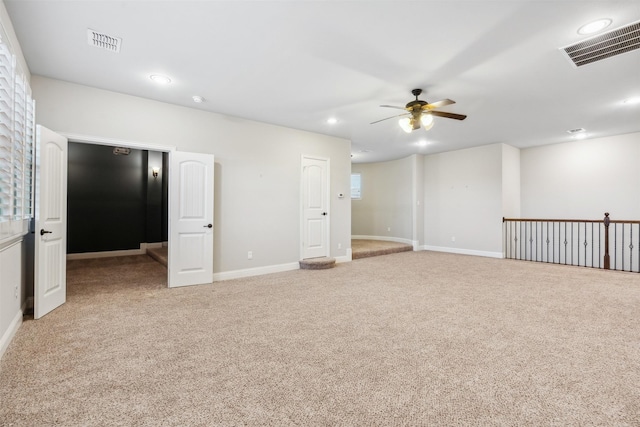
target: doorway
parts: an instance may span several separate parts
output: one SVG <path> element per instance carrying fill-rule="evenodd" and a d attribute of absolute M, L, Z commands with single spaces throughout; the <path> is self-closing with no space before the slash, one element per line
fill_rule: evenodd
<path fill-rule="evenodd" d="M 88 137 L 80 137 L 73 135 L 58 135 L 38 125 L 38 136 L 41 130 L 47 135 L 47 141 L 53 138 L 60 141 L 67 150 L 68 140 L 78 143 L 85 143 L 102 146 L 110 146 L 114 155 L 130 154 L 132 149 L 154 149 L 163 153 L 169 153 L 165 166 L 165 172 L 169 167 L 171 174 L 166 173 L 166 184 L 169 188 L 166 205 L 175 205 L 179 208 L 169 216 L 167 208 L 168 245 L 171 250 L 171 241 L 177 242 L 173 253 L 188 252 L 190 263 L 184 262 L 185 255 L 168 257 L 167 282 L 169 287 L 213 282 L 213 188 L 214 166 L 213 155 L 207 154 L 182 152 L 176 153 L 174 148 L 160 147 L 150 147 L 146 145 L 128 142 L 121 144 L 117 141 Z M 40 201 L 53 200 L 56 206 L 65 206 L 64 213 L 60 218 L 66 225 L 67 185 L 67 164 L 65 155 L 65 164 L 59 166 L 36 163 L 37 177 L 36 185 L 42 181 L 40 177 L 59 176 L 60 186 L 65 188 L 59 197 L 50 192 L 36 191 L 36 208 Z M 45 280 L 58 270 L 66 271 L 66 244 L 60 247 L 58 259 L 59 263 L 43 263 L 35 257 L 34 271 L 41 273 L 35 275 L 33 287 L 35 298 L 35 312 L 38 313 L 39 300 L 38 295 L 48 293 Z M 35 237 L 35 254 L 39 253 L 37 249 L 47 247 L 53 232 L 45 231 L 39 238 Z M 42 310 L 36 318 L 40 317 L 64 302 L 66 293 L 66 281 L 62 279 L 60 283 L 61 297 L 59 303 Z M 206 216 L 198 217 L 192 208 L 197 205 L 196 201 L 207 199 L 199 205 L 211 204 L 210 209 L 204 210 Z M 191 237 L 198 235 L 200 245 L 184 245 L 186 233 Z M 185 233 L 185 225 L 194 226 L 190 219 L 199 221 L 200 230 Z M 159 167 L 149 166 L 147 161 L 147 167 L 154 179 L 158 177 Z M 96 190 L 97 184 L 85 191 L 101 196 L 102 192 Z M 123 223 L 114 220 L 112 215 L 103 221 L 113 223 L 117 227 Z M 46 142 L 37 137 L 37 150 Z M 36 229 L 41 226 L 36 214 Z M 194 257 L 201 261 L 197 266 L 193 261 Z M 65 241 L 67 235 L 65 227 L 63 236 Z M 105 224 L 93 224 L 98 227 Z M 112 250 L 109 255 L 115 255 Z M 179 276 L 180 281 L 175 280 Z"/>
<path fill-rule="evenodd" d="M 168 243 L 168 176 L 167 153 L 156 151 L 116 146 L 83 143 L 70 140 L 68 144 L 68 189 L 67 200 L 68 210 L 67 253 L 70 260 L 95 257 L 145 253 L 147 247 L 160 247 Z"/>

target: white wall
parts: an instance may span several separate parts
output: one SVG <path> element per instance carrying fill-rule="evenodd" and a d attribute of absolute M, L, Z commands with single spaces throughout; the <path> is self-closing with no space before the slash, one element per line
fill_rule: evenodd
<path fill-rule="evenodd" d="M 492 145 L 425 156 L 424 160 L 425 242 L 426 249 L 501 257 L 502 251 L 502 160 L 503 144 Z"/>
<path fill-rule="evenodd" d="M 215 154 L 215 169 L 214 270 L 220 279 L 226 277 L 220 273 L 266 268 L 274 266 L 294 266 L 300 258 L 300 179 L 302 154 L 330 158 L 331 252 L 334 257 L 347 257 L 351 232 L 351 208 L 349 199 L 336 197 L 340 192 L 348 194 L 350 186 L 350 142 L 342 139 L 196 110 L 37 76 L 32 76 L 32 86 L 37 105 L 37 122 L 57 132 L 79 134 L 177 147 L 177 150 Z M 253 260 L 247 260 L 247 251 L 253 251 Z"/>
<path fill-rule="evenodd" d="M 403 159 L 385 162 L 373 163 L 361 163 L 352 165 L 352 173 L 360 173 L 362 180 L 362 199 L 352 201 L 352 235 L 362 237 L 380 237 L 409 242 L 414 240 L 413 231 L 414 215 L 413 204 L 415 188 L 414 182 L 415 170 L 415 155 Z"/>
<path fill-rule="evenodd" d="M 424 155 L 412 155 L 413 169 L 413 180 L 414 184 L 413 195 L 413 240 L 416 245 L 415 250 L 424 244 L 424 193 L 425 180 L 424 173 Z"/>
<path fill-rule="evenodd" d="M 24 284 L 23 275 L 24 266 L 22 262 L 22 242 L 14 242 L 13 244 L 0 248 L 0 354 L 1 357 L 22 321 L 21 299 L 23 284 Z"/>
<path fill-rule="evenodd" d="M 603 219 L 605 212 L 610 212 L 612 219 L 623 220 L 640 220 L 640 133 L 623 135 L 530 148 L 521 150 L 521 191 L 522 195 L 521 216 L 527 218 Z"/>
<path fill-rule="evenodd" d="M 520 218 L 521 192 L 521 179 L 520 156 L 520 149 L 502 143 L 502 216 L 508 218 Z"/>

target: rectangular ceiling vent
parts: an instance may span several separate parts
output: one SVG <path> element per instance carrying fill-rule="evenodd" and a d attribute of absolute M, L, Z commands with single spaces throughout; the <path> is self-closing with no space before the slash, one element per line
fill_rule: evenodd
<path fill-rule="evenodd" d="M 583 128 L 577 128 L 568 130 L 566 131 L 570 134 L 573 134 L 583 132 L 586 130 Z"/>
<path fill-rule="evenodd" d="M 619 28 L 583 41 L 573 45 L 562 48 L 576 67 L 578 67 L 608 58 L 640 48 L 640 20 L 627 26 Z"/>
<path fill-rule="evenodd" d="M 108 50 L 115 53 L 119 53 L 121 45 L 122 39 L 117 37 L 110 36 L 100 32 L 94 30 L 88 29 L 87 32 L 88 44 L 95 47 Z"/>
<path fill-rule="evenodd" d="M 116 155 L 129 155 L 131 151 L 131 149 L 130 148 L 122 147 L 114 147 L 113 150 L 113 154 Z"/>

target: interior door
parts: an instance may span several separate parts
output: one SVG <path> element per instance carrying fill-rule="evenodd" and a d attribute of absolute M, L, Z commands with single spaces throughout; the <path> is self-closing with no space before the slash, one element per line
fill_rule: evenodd
<path fill-rule="evenodd" d="M 213 232 L 214 184 L 214 155 L 173 151 L 169 153 L 169 246 L 168 261 L 169 287 L 175 287 L 211 283 L 213 279 Z"/>
<path fill-rule="evenodd" d="M 55 133 L 39 125 L 36 127 L 35 168 L 35 248 L 34 281 L 34 317 L 38 319 L 63 304 L 66 300 L 66 267 L 67 211 L 67 170 L 68 142 L 66 138 Z"/>
<path fill-rule="evenodd" d="M 328 160 L 308 157 L 303 157 L 302 162 L 302 247 L 302 259 L 321 257 L 329 256 L 329 200 L 328 193 L 329 185 Z"/>

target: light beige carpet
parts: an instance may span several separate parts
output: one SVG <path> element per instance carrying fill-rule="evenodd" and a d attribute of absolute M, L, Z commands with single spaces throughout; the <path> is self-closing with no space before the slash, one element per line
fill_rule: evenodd
<path fill-rule="evenodd" d="M 347 262 L 329 270 L 295 271 L 188 288 L 166 289 L 165 268 L 147 257 L 69 263 L 69 302 L 39 321 L 25 321 L 0 363 L 0 426 L 566 426 L 640 426 L 640 274 L 426 252 L 409 252 Z"/>
<path fill-rule="evenodd" d="M 369 257 L 409 251 L 413 251 L 413 246 L 403 243 L 388 241 L 361 239 L 351 239 L 352 259 L 359 259 Z"/>
<path fill-rule="evenodd" d="M 146 254 L 160 263 L 166 267 L 168 264 L 168 247 L 165 246 L 157 248 L 146 248 Z"/>

